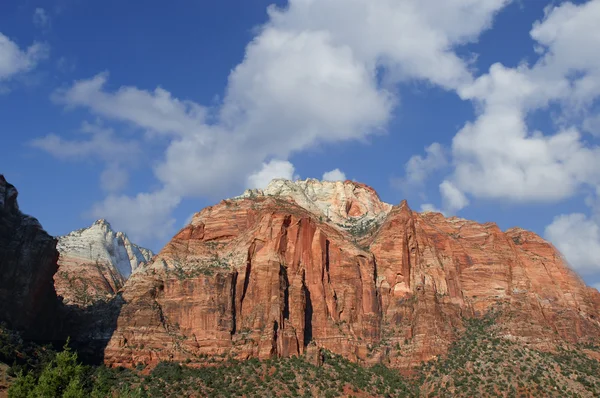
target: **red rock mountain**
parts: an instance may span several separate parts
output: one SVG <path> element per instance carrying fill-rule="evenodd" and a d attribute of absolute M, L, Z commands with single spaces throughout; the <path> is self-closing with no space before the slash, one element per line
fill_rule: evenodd
<path fill-rule="evenodd" d="M 183 228 L 147 266 L 133 274 L 122 291 L 124 301 L 115 330 L 104 354 L 107 365 L 154 364 L 161 360 L 189 360 L 193 362 L 206 355 L 229 355 L 239 358 L 299 355 L 318 346 L 363 363 L 383 362 L 392 367 L 406 368 L 444 353 L 462 331 L 464 318 L 482 315 L 493 307 L 500 310 L 503 337 L 548 350 L 560 342 L 600 341 L 600 293 L 584 284 L 552 245 L 535 234 L 516 228 L 502 232 L 495 223 L 480 224 L 454 217 L 447 218 L 438 213 L 416 213 L 404 202 L 395 207 L 381 202 L 374 190 L 359 183 L 274 180 L 265 191 L 248 191 L 240 197 L 225 200 L 196 214 L 190 224 Z"/>

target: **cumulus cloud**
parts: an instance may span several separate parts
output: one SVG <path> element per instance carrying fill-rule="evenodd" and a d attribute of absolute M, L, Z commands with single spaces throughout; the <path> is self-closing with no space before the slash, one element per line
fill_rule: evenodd
<path fill-rule="evenodd" d="M 562 99 L 570 105 L 579 107 L 588 105 L 597 97 L 600 90 L 600 54 L 589 49 L 598 47 L 600 43 L 599 27 L 597 23 L 600 13 L 600 0 L 591 0 L 585 3 L 577 5 L 570 2 L 565 2 L 547 11 L 544 20 L 535 23 L 530 36 L 545 49 L 543 56 L 535 67 L 536 71 L 542 75 L 546 81 L 552 79 L 569 80 L 569 95 Z"/>
<path fill-rule="evenodd" d="M 347 45 L 359 60 L 363 60 L 372 65 L 379 63 L 386 68 L 391 78 L 397 80 L 422 79 L 446 88 L 458 87 L 471 79 L 468 64 L 453 51 L 454 46 L 476 40 L 481 32 L 490 27 L 494 15 L 510 2 L 503 0 L 488 0 L 484 1 L 462 0 L 443 2 L 433 0 L 411 1 L 380 0 L 376 1 L 360 0 L 343 0 L 311 1 L 291 0 L 288 8 L 281 10 L 272 7 L 269 12 L 272 26 L 279 30 L 328 32 L 334 45 Z"/>
<path fill-rule="evenodd" d="M 338 168 L 335 169 L 324 173 L 322 177 L 322 180 L 327 181 L 344 181 L 346 180 L 346 176 L 344 172 L 343 172 Z"/>
<path fill-rule="evenodd" d="M 545 232 L 545 237 L 552 242 L 563 254 L 573 268 L 583 274 L 590 274 L 600 272 L 600 225 L 594 220 L 581 213 L 575 213 L 557 216 L 551 224 L 546 227 Z"/>
<path fill-rule="evenodd" d="M 488 73 L 460 86 L 457 91 L 461 98 L 473 102 L 478 113 L 475 121 L 466 123 L 452 140 L 452 156 L 453 172 L 447 179 L 455 189 L 445 191 L 471 195 L 476 198 L 502 199 L 517 202 L 553 202 L 572 197 L 584 187 L 600 185 L 600 148 L 584 141 L 578 128 L 582 123 L 585 130 L 594 130 L 595 120 L 590 113 L 591 107 L 600 94 L 600 54 L 588 49 L 600 47 L 600 1 L 593 0 L 579 6 L 569 3 L 547 8 L 544 20 L 535 23 L 530 33 L 541 57 L 532 65 L 522 64 L 514 68 L 509 68 L 498 63 L 492 65 Z M 531 127 L 527 119 L 532 112 L 546 109 L 550 104 L 558 106 L 562 113 L 555 131 L 542 132 Z M 424 158 L 416 157 L 416 164 L 422 163 Z M 455 205 L 468 203 L 463 200 L 457 200 Z M 587 121 L 580 120 L 581 115 L 587 115 Z"/>
<path fill-rule="evenodd" d="M 0 33 L 0 83 L 9 79 L 18 74 L 30 71 L 37 66 L 37 64 L 48 56 L 48 46 L 39 43 L 35 43 L 26 49 L 21 49 L 16 43 L 12 41 L 6 36 Z"/>
<path fill-rule="evenodd" d="M 582 142 L 579 132 L 574 128 L 562 130 L 555 134 L 547 136 L 538 131 L 531 133 L 527 131 L 523 113 L 517 109 L 490 109 L 475 122 L 467 124 L 453 139 L 453 149 L 455 165 L 454 181 L 461 189 L 478 197 L 506 199 L 517 201 L 556 201 L 570 197 L 576 193 L 581 184 L 596 184 L 600 176 L 600 151 L 597 147 L 589 148 Z"/>
<path fill-rule="evenodd" d="M 248 177 L 247 182 L 247 188 L 257 188 L 262 189 L 266 188 L 271 181 L 276 178 L 292 180 L 298 177 L 294 175 L 295 167 L 288 161 L 272 160 L 267 163 L 263 163 L 262 168 Z"/>
<path fill-rule="evenodd" d="M 161 162 L 155 166 L 155 175 L 167 191 L 178 197 L 226 194 L 247 184 L 257 172 L 248 174 L 248 170 L 262 170 L 267 159 L 278 158 L 282 163 L 292 154 L 326 143 L 365 139 L 371 135 L 384 133 L 398 99 L 394 84 L 417 79 L 447 89 L 455 89 L 471 82 L 470 62 L 455 54 L 455 47 L 477 40 L 481 32 L 489 28 L 495 14 L 508 4 L 510 0 L 457 0 L 441 2 L 434 0 L 330 0 L 318 1 L 290 0 L 286 8 L 270 7 L 268 21 L 246 48 L 244 60 L 230 73 L 223 103 L 211 110 L 193 102 L 176 98 L 161 87 L 152 91 L 127 86 L 114 90 L 107 89 L 107 73 L 77 83 L 55 94 L 54 100 L 69 107 L 84 107 L 103 117 L 132 124 L 143 130 L 166 135 L 170 141 Z"/>

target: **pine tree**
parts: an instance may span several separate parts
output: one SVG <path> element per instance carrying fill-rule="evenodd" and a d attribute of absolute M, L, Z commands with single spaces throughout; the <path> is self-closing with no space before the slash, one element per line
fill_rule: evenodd
<path fill-rule="evenodd" d="M 37 381 L 31 372 L 27 374 L 20 373 L 8 392 L 9 398 L 40 398 L 51 397 L 74 398 L 81 398 L 86 395 L 83 387 L 84 373 L 84 368 L 77 360 L 77 354 L 70 349 L 67 341 L 62 352 L 58 353 L 55 358 L 45 365 Z"/>

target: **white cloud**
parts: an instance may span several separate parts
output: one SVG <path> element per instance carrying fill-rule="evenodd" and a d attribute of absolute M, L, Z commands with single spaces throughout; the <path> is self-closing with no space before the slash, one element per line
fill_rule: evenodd
<path fill-rule="evenodd" d="M 592 287 L 599 291 L 600 291 L 600 283 L 595 283 L 597 284 L 593 284 Z"/>
<path fill-rule="evenodd" d="M 70 140 L 64 139 L 55 134 L 49 134 L 44 137 L 35 139 L 30 142 L 32 146 L 43 150 L 60 159 L 67 160 L 88 159 L 92 157 L 107 161 L 121 161 L 138 156 L 140 153 L 140 148 L 138 143 L 134 141 L 126 141 L 118 138 L 115 134 L 113 129 L 105 128 L 84 122 L 81 128 L 81 132 L 89 136 L 89 139 L 75 140 Z"/>
<path fill-rule="evenodd" d="M 405 182 L 411 185 L 424 183 L 423 182 L 428 178 L 431 173 L 443 168 L 448 164 L 444 149 L 439 143 L 434 143 L 425 148 L 426 156 L 415 155 L 411 157 L 405 166 L 406 174 Z"/>
<path fill-rule="evenodd" d="M 335 169 L 324 173 L 322 177 L 322 180 L 327 181 L 344 181 L 346 180 L 346 176 L 344 172 L 343 172 L 338 168 Z"/>
<path fill-rule="evenodd" d="M 331 142 L 361 138 L 385 126 L 389 118 L 393 100 L 388 92 L 377 87 L 375 70 L 357 58 L 351 48 L 333 44 L 330 33 L 319 31 L 307 31 L 297 32 L 269 27 L 247 47 L 245 61 L 235 68 L 229 78 L 229 83 L 224 105 L 221 112 L 222 124 L 252 135 L 254 145 L 266 146 L 270 151 L 283 150 L 286 154 L 292 151 L 304 149 L 319 142 Z"/>
<path fill-rule="evenodd" d="M 0 82 L 5 81 L 18 74 L 30 71 L 35 68 L 39 61 L 47 57 L 48 53 L 48 47 L 39 43 L 35 43 L 26 49 L 21 50 L 17 44 L 1 33 L 0 34 Z"/>
<path fill-rule="evenodd" d="M 39 28 L 47 28 L 50 24 L 50 18 L 49 16 L 43 8 L 37 8 L 35 9 L 33 17 L 33 24 Z"/>
<path fill-rule="evenodd" d="M 600 226 L 595 220 L 591 219 L 580 213 L 564 215 L 557 216 L 550 225 L 545 228 L 545 237 L 553 243 L 563 254 L 567 260 L 575 270 L 583 274 L 590 274 L 600 272 Z"/>
<path fill-rule="evenodd" d="M 267 163 L 263 163 L 262 168 L 248 177 L 247 182 L 247 188 L 255 188 L 264 189 L 273 179 L 278 178 L 292 180 L 296 178 L 294 174 L 295 170 L 293 164 L 287 161 L 276 160 L 272 160 Z"/>
<path fill-rule="evenodd" d="M 285 10 L 270 9 L 271 25 L 279 30 L 328 32 L 334 45 L 344 45 L 349 47 L 357 58 L 371 65 L 379 63 L 386 68 L 393 78 L 401 80 L 422 79 L 447 88 L 458 87 L 471 79 L 467 63 L 456 55 L 452 49 L 455 45 L 477 40 L 480 33 L 491 26 L 492 16 L 510 2 L 503 0 L 460 0 L 440 2 L 435 0 L 416 1 L 378 0 L 338 0 L 316 1 L 292 0 Z"/>
<path fill-rule="evenodd" d="M 90 79 L 76 81 L 69 89 L 57 91 L 52 98 L 55 102 L 71 107 L 82 106 L 90 108 L 94 113 L 107 118 L 128 122 L 140 127 L 157 133 L 172 134 L 183 136 L 188 135 L 201 134 L 205 128 L 206 109 L 191 101 L 180 100 L 172 97 L 171 93 L 159 87 L 151 91 L 141 90 L 137 88 L 125 86 L 113 93 L 103 90 L 108 78 L 108 73 L 101 73 Z"/>
<path fill-rule="evenodd" d="M 461 191 L 451 182 L 446 180 L 441 183 L 439 187 L 442 198 L 442 202 L 445 210 L 445 213 L 452 214 L 462 209 L 468 205 L 469 201 L 462 191 Z"/>
<path fill-rule="evenodd" d="M 32 140 L 29 145 L 44 151 L 61 160 L 99 160 L 105 163 L 106 167 L 100 177 L 102 189 L 111 192 L 115 192 L 123 188 L 128 183 L 128 171 L 122 166 L 135 164 L 141 153 L 141 149 L 137 141 L 118 139 L 113 130 L 84 122 L 80 132 L 90 137 L 82 140 L 66 140 L 55 134 L 49 134 L 44 137 Z"/>
<path fill-rule="evenodd" d="M 206 108 L 193 102 L 179 100 L 162 88 L 149 91 L 127 86 L 112 90 L 106 87 L 107 73 L 76 82 L 73 86 L 56 94 L 53 99 L 69 107 L 85 107 L 94 113 L 110 119 L 127 122 L 151 132 L 166 134 L 170 140 L 163 159 L 155 168 L 155 174 L 166 190 L 179 197 L 227 194 L 248 182 L 248 170 L 261 170 L 266 160 L 275 157 L 283 162 L 293 154 L 325 143 L 360 140 L 385 131 L 398 100 L 392 84 L 417 79 L 451 90 L 471 82 L 470 64 L 455 53 L 455 47 L 476 40 L 481 32 L 490 27 L 493 16 L 507 4 L 508 0 L 456 0 L 440 2 L 436 0 L 325 0 L 321 1 L 291 0 L 286 8 L 269 7 L 269 20 L 247 46 L 244 59 L 230 74 L 223 104 L 209 113 Z"/>
<path fill-rule="evenodd" d="M 600 47 L 600 0 L 593 0 L 578 6 L 568 3 L 547 10 L 544 21 L 535 23 L 530 35 L 537 43 L 541 57 L 533 66 L 521 65 L 515 68 L 508 68 L 500 64 L 491 65 L 490 72 L 459 88 L 458 93 L 464 99 L 473 100 L 479 111 L 477 119 L 466 124 L 453 139 L 452 148 L 454 174 L 448 179 L 461 191 L 480 198 L 502 199 L 523 202 L 541 202 L 556 201 L 571 197 L 587 185 L 593 187 L 600 183 L 600 148 L 588 145 L 581 137 L 577 126 L 584 122 L 576 117 L 587 114 L 589 108 L 600 93 L 600 53 L 588 49 Z M 528 117 L 533 111 L 545 109 L 550 104 L 559 105 L 562 113 L 557 131 L 545 134 L 528 126 Z"/>
<path fill-rule="evenodd" d="M 153 240 L 160 240 L 170 237 L 174 230 L 175 219 L 170 214 L 180 202 L 181 198 L 167 191 L 157 191 L 152 193 L 140 193 L 134 197 L 110 195 L 101 202 L 94 205 L 89 216 L 96 219 L 103 218 L 108 219 L 116 230 L 126 231 L 132 240 L 138 242 Z"/>
<path fill-rule="evenodd" d="M 454 161 L 456 166 L 453 180 L 461 189 L 478 197 L 506 199 L 517 201 L 555 201 L 567 198 L 575 194 L 580 186 L 585 183 L 596 184 L 600 176 L 600 150 L 596 147 L 588 149 L 581 140 L 578 131 L 573 128 L 561 131 L 553 135 L 545 136 L 540 132 L 528 132 L 524 120 L 524 114 L 519 110 L 506 107 L 501 109 L 489 109 L 474 123 L 469 123 L 454 137 L 453 144 Z"/>
<path fill-rule="evenodd" d="M 570 95 L 565 100 L 572 105 L 585 106 L 597 96 L 600 89 L 600 54 L 596 51 L 589 51 L 600 46 L 600 27 L 597 22 L 600 17 L 600 1 L 592 0 L 577 6 L 569 1 L 547 11 L 544 21 L 535 23 L 530 36 L 546 49 L 543 57 L 536 66 L 537 71 L 545 76 L 547 80 L 567 77 L 570 82 Z"/>

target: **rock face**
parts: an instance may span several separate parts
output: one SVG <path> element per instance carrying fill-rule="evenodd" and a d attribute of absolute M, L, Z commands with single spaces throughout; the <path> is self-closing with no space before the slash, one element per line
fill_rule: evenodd
<path fill-rule="evenodd" d="M 134 273 L 123 288 L 123 305 L 114 332 L 104 354 L 107 365 L 134 366 L 139 363 L 154 364 L 161 360 L 198 360 L 206 355 L 231 355 L 237 358 L 287 356 L 314 351 L 315 346 L 327 349 L 353 360 L 368 363 L 382 362 L 392 367 L 407 368 L 444 353 L 463 329 L 463 320 L 496 309 L 500 311 L 503 337 L 550 350 L 559 342 L 577 343 L 600 338 L 599 292 L 587 287 L 566 264 L 555 248 L 535 234 L 517 228 L 503 232 L 493 223 L 482 224 L 434 213 L 415 213 L 403 202 L 396 207 L 383 203 L 371 188 L 352 182 L 274 181 L 263 191 L 248 191 L 243 195 L 200 211 L 147 266 Z"/>
<path fill-rule="evenodd" d="M 9 328 L 22 330 L 26 338 L 40 338 L 49 336 L 47 329 L 56 311 L 57 302 L 51 276 L 56 272 L 58 253 L 56 249 L 56 240 L 45 231 L 36 219 L 21 213 L 17 203 L 17 190 L 0 174 L 0 321 L 6 323 Z"/>
<path fill-rule="evenodd" d="M 151 251 L 133 244 L 124 233 L 113 231 L 109 223 L 104 220 L 98 220 L 89 227 L 72 232 L 67 235 L 59 237 L 57 248 L 60 254 L 58 263 L 59 267 L 58 271 L 54 276 L 54 282 L 57 294 L 62 297 L 65 304 L 72 304 L 82 306 L 86 306 L 100 300 L 105 301 L 111 299 L 122 286 L 130 275 L 150 260 L 153 255 Z"/>
<path fill-rule="evenodd" d="M 254 198 L 260 196 L 273 196 L 295 202 L 299 206 L 307 210 L 322 221 L 330 221 L 345 229 L 361 227 L 366 228 L 372 224 L 381 222 L 393 207 L 381 201 L 377 193 L 370 187 L 359 183 L 348 181 L 323 182 L 313 179 L 294 181 L 282 179 L 274 179 L 265 190 L 251 189 L 235 199 L 246 198 Z"/>

